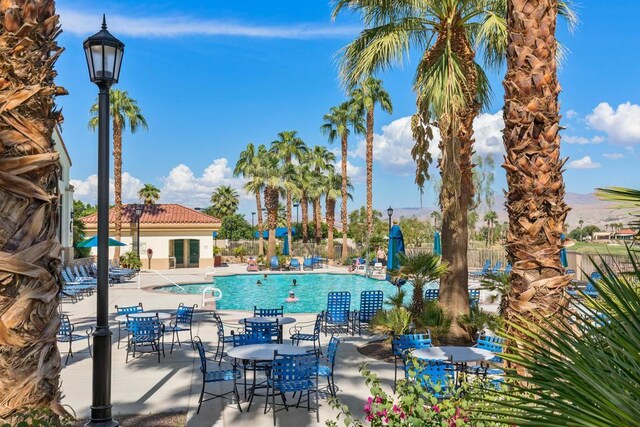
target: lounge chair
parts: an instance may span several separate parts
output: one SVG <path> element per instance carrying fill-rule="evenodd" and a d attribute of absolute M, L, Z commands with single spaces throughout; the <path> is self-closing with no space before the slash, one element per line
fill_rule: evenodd
<path fill-rule="evenodd" d="M 376 262 L 375 264 L 374 262 L 373 272 L 371 272 L 375 275 L 383 275 L 384 273 L 384 268 L 382 263 L 378 262 Z"/>
<path fill-rule="evenodd" d="M 255 272 L 259 271 L 259 267 L 257 263 L 254 259 L 250 259 L 249 261 L 248 259 L 246 271 L 251 272 Z"/>
<path fill-rule="evenodd" d="M 297 258 L 292 258 L 290 261 L 289 265 L 289 269 L 292 270 L 300 270 L 301 268 L 301 266 Z"/>
<path fill-rule="evenodd" d="M 313 260 L 310 258 L 304 258 L 303 263 L 303 270 L 312 270 L 314 269 L 313 264 Z"/>
<path fill-rule="evenodd" d="M 278 258 L 278 256 L 272 256 L 270 262 L 270 269 L 273 270 L 280 270 L 280 266 Z"/>
<path fill-rule="evenodd" d="M 358 258 L 356 261 L 355 267 L 355 271 L 358 272 L 366 272 L 367 268 L 367 263 L 365 259 L 363 258 Z"/>
<path fill-rule="evenodd" d="M 349 331 L 350 307 L 351 293 L 347 291 L 338 291 L 336 292 L 329 292 L 327 299 L 327 307 L 323 314 L 323 331 L 326 337 L 330 328 L 338 330 L 345 328 L 347 334 Z"/>
<path fill-rule="evenodd" d="M 481 277 L 489 273 L 489 270 L 491 266 L 491 260 L 487 259 L 484 264 L 481 270 L 479 271 L 474 271 L 469 273 L 470 278 L 471 277 Z"/>
<path fill-rule="evenodd" d="M 490 272 L 491 275 L 498 275 L 502 266 L 502 263 L 499 259 L 493 267 Z"/>
<path fill-rule="evenodd" d="M 353 312 L 352 321 L 352 334 L 355 334 L 355 330 L 357 326 L 359 335 L 361 335 L 361 329 L 363 324 L 368 325 L 377 312 L 383 309 L 383 300 L 384 298 L 383 291 L 377 290 L 371 291 L 362 291 L 360 301 L 360 309 Z"/>
<path fill-rule="evenodd" d="M 425 292 L 425 298 L 424 296 L 425 301 L 437 301 L 439 297 L 439 289 L 426 289 Z"/>

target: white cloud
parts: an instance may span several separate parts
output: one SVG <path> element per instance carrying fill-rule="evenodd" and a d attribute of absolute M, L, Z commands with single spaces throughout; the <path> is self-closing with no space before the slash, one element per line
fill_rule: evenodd
<path fill-rule="evenodd" d="M 504 123 L 502 110 L 492 114 L 482 113 L 475 119 L 473 124 L 475 141 L 474 148 L 477 154 L 483 156 L 492 155 L 496 155 L 504 153 L 503 136 Z"/>
<path fill-rule="evenodd" d="M 613 160 L 621 159 L 624 158 L 624 155 L 620 153 L 605 153 L 602 155 L 606 158 Z"/>
<path fill-rule="evenodd" d="M 96 174 L 90 176 L 85 180 L 70 179 L 70 184 L 74 186 L 74 198 L 95 204 L 97 201 L 97 187 L 98 179 Z M 137 193 L 139 189 L 143 186 L 143 182 L 137 178 L 134 177 L 127 172 L 122 173 L 122 196 L 124 203 L 134 202 L 138 200 Z M 115 190 L 114 180 L 110 178 L 110 202 L 113 203 Z"/>
<path fill-rule="evenodd" d="M 320 39 L 353 37 L 360 31 L 358 27 L 301 23 L 277 26 L 255 25 L 224 20 L 205 19 L 183 16 L 164 16 L 134 17 L 110 14 L 107 21 L 110 31 L 121 36 L 154 38 L 167 37 L 194 36 L 220 36 L 287 39 Z M 83 36 L 95 33 L 97 28 L 101 21 L 101 14 L 62 8 L 57 10 L 60 14 L 62 27 L 65 32 Z"/>
<path fill-rule="evenodd" d="M 586 118 L 587 124 L 594 129 L 602 131 L 606 133 L 610 141 L 615 144 L 628 145 L 640 144 L 640 105 L 628 103 L 621 104 L 614 110 L 608 103 L 604 102 L 599 104 Z"/>
<path fill-rule="evenodd" d="M 585 145 L 588 144 L 597 144 L 603 142 L 604 138 L 600 136 L 596 136 L 589 139 L 585 137 L 579 136 L 575 136 L 568 135 L 560 137 L 562 141 L 571 144 Z"/>
<path fill-rule="evenodd" d="M 162 183 L 160 203 L 178 203 L 193 207 L 208 207 L 211 194 L 219 185 L 229 185 L 237 190 L 241 197 L 253 200 L 253 196 L 246 194 L 242 188 L 244 180 L 240 178 L 235 178 L 226 158 L 218 158 L 205 168 L 201 176 L 197 176 L 188 166 L 181 164 L 173 168 L 166 177 L 161 178 Z M 97 187 L 97 175 L 91 175 L 85 180 L 71 179 L 70 183 L 74 186 L 74 197 L 85 202 L 96 203 Z M 143 185 L 142 181 L 126 172 L 123 175 L 123 202 L 128 203 L 138 201 L 137 192 Z M 111 199 L 113 203 L 114 184 L 111 179 Z"/>
<path fill-rule="evenodd" d="M 571 109 L 570 109 L 563 115 L 568 119 L 572 119 L 578 116 L 579 115 L 575 110 Z"/>
<path fill-rule="evenodd" d="M 365 176 L 364 168 L 356 165 L 347 160 L 347 175 L 351 180 L 351 184 L 358 182 L 364 182 Z M 338 159 L 334 164 L 336 172 L 341 173 L 342 168 L 341 159 Z"/>
<path fill-rule="evenodd" d="M 584 156 L 583 158 L 571 161 L 567 164 L 567 168 L 572 169 L 591 169 L 600 168 L 602 165 L 596 162 L 593 162 L 590 156 Z"/>

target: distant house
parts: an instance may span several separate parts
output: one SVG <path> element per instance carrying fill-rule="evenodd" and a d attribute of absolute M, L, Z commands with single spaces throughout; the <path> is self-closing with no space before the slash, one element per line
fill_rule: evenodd
<path fill-rule="evenodd" d="M 61 259 L 66 263 L 74 258 L 73 245 L 73 187 L 70 183 L 70 170 L 72 163 L 68 152 L 61 135 L 61 128 L 56 124 L 52 137 L 54 149 L 59 155 L 60 176 L 58 181 L 59 195 L 58 205 L 59 221 L 58 237 L 62 246 L 62 250 Z"/>
<path fill-rule="evenodd" d="M 213 231 L 218 232 L 222 223 L 219 219 L 178 204 L 156 204 L 143 206 L 143 212 L 140 219 L 140 256 L 143 268 L 160 269 L 213 266 L 213 248 L 214 244 Z M 121 241 L 128 245 L 121 249 L 121 253 L 131 250 L 135 250 L 137 235 L 137 225 L 134 204 L 123 205 L 122 234 Z M 93 237 L 97 232 L 97 213 L 81 219 L 85 225 L 87 237 Z M 114 208 L 110 212 L 110 236 L 114 238 Z M 153 253 L 149 268 L 147 252 L 150 248 Z M 110 256 L 113 257 L 113 248 L 110 248 Z"/>
<path fill-rule="evenodd" d="M 609 232 L 594 232 L 592 235 L 592 241 L 595 242 L 609 242 L 612 238 L 612 234 Z"/>
<path fill-rule="evenodd" d="M 615 240 L 624 241 L 629 241 L 633 240 L 636 235 L 638 234 L 637 231 L 631 230 L 633 229 L 622 229 L 614 233 L 614 238 Z"/>

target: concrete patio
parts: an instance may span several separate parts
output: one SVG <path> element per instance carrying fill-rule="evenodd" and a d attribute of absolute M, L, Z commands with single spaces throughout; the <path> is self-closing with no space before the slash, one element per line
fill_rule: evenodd
<path fill-rule="evenodd" d="M 256 397 L 249 413 L 245 411 L 247 404 L 243 403 L 243 414 L 226 400 L 218 399 L 203 404 L 200 414 L 196 415 L 201 382 L 197 353 L 187 344 L 169 354 L 171 334 L 165 334 L 166 357 L 158 363 L 155 355 L 146 355 L 125 364 L 125 338 L 121 342 L 121 348 L 117 348 L 117 324 L 114 320 L 116 304 L 123 306 L 143 303 L 145 310 L 174 311 L 179 303 L 201 305 L 201 295 L 183 295 L 155 292 L 152 287 L 168 284 L 167 280 L 151 273 L 141 274 L 139 289 L 137 279 L 110 287 L 111 328 L 114 334 L 112 349 L 112 399 L 114 416 L 121 415 L 163 413 L 175 411 L 187 412 L 186 426 L 272 426 L 272 413 L 263 414 L 264 397 Z M 362 414 L 364 403 L 369 394 L 357 369 L 357 364 L 366 360 L 389 387 L 393 378 L 393 365 L 364 357 L 356 349 L 367 339 L 344 335 L 345 341 L 338 350 L 335 373 L 339 399 L 350 406 L 354 414 Z M 90 414 L 92 361 L 87 350 L 86 342 L 78 342 L 73 344 L 75 356 L 62 371 L 62 383 L 63 403 L 73 408 L 79 418 L 86 418 Z M 75 304 L 63 304 L 62 308 L 81 333 L 96 321 L 96 294 Z M 216 328 L 209 310 L 199 310 L 194 317 L 194 335 L 200 336 L 207 349 L 215 350 Z M 316 425 L 315 414 L 301 407 L 277 413 L 278 426 Z M 176 283 L 204 282 L 204 269 L 179 269 L 159 272 Z M 323 395 L 320 401 L 320 424 L 336 417 L 337 413 L 329 407 Z M 248 312 L 232 311 L 219 311 L 224 323 L 236 323 L 239 318 L 247 317 Z M 246 272 L 243 265 L 232 265 L 218 270 L 216 274 L 235 274 Z M 293 315 L 298 322 L 313 321 L 315 314 Z M 220 384 L 208 384 L 207 391 L 220 392 Z M 322 271 L 345 272 L 342 268 L 331 267 Z M 222 383 L 225 391 L 230 389 L 231 383 Z M 322 336 L 322 345 L 326 345 L 329 339 Z M 61 350 L 66 357 L 66 347 L 61 344 Z M 285 326 L 285 339 L 289 331 Z"/>

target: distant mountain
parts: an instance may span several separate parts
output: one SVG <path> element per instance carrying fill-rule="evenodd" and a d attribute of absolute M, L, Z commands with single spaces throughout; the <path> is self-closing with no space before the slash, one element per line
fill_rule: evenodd
<path fill-rule="evenodd" d="M 613 222 L 627 224 L 630 220 L 630 215 L 628 210 L 613 208 L 614 204 L 597 199 L 593 194 L 571 193 L 567 193 L 565 199 L 566 203 L 572 208 L 567 217 L 567 221 L 570 229 L 576 228 L 580 219 L 584 220 L 585 225 L 593 224 L 603 228 L 608 224 Z M 419 208 L 413 207 L 399 208 L 394 210 L 394 217 L 408 217 L 415 216 L 420 219 L 430 219 L 430 214 L 438 208 L 432 207 Z M 507 213 L 504 207 L 505 197 L 501 194 L 494 198 L 493 208 L 498 214 L 498 220 L 501 222 L 507 220 Z M 485 212 L 481 212 L 481 217 L 484 213 Z"/>

